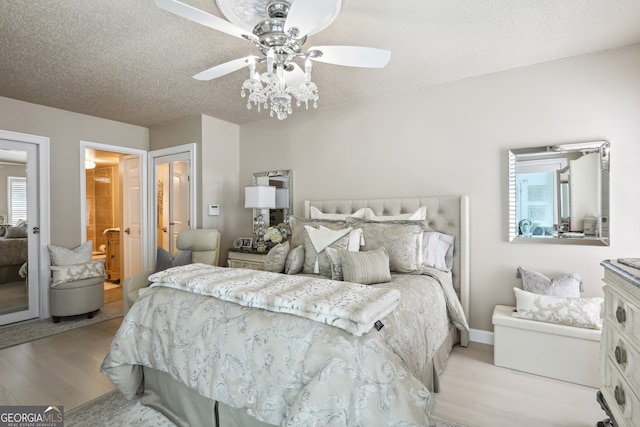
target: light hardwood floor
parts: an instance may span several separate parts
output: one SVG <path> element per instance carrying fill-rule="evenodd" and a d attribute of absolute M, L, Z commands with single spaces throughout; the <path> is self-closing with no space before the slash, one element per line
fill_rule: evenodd
<path fill-rule="evenodd" d="M 468 348 L 455 347 L 441 378 L 441 392 L 436 395 L 437 406 L 434 415 L 472 427 L 595 427 L 597 422 L 607 417 L 596 401 L 597 389 L 499 367 L 493 365 L 493 346 L 472 342 Z"/>
<path fill-rule="evenodd" d="M 575 427 L 594 427 L 597 421 L 604 419 L 604 414 L 595 400 L 595 389 L 493 366 L 493 346 L 472 342 L 468 348 L 456 347 L 441 378 L 442 391 L 435 395 L 437 403 L 435 415 L 473 427 L 552 427 L 556 426 Z M 110 381 L 98 371 L 114 334 L 121 322 L 120 318 L 85 327 L 39 340 L 0 350 L 0 405 L 64 405 L 66 411 L 114 389 Z"/>

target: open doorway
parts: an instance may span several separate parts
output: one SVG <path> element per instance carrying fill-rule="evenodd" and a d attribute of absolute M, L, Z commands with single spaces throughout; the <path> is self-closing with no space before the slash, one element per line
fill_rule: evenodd
<path fill-rule="evenodd" d="M 141 208 L 143 197 L 141 193 L 143 173 L 141 169 L 146 160 L 144 152 L 137 150 L 122 151 L 117 147 L 88 143 L 82 143 L 81 149 L 84 166 L 82 177 L 82 198 L 83 202 L 82 223 L 83 241 L 93 240 L 93 259 L 104 259 L 107 276 L 104 283 L 105 295 L 105 304 L 122 302 L 122 284 L 127 277 L 142 270 L 141 224 L 143 216 Z"/>

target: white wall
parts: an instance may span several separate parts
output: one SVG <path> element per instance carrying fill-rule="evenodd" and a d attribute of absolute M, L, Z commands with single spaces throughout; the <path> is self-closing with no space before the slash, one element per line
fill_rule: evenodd
<path fill-rule="evenodd" d="M 50 138 L 50 156 L 51 244 L 74 248 L 81 243 L 81 233 L 80 220 L 82 209 L 80 201 L 80 177 L 82 172 L 80 162 L 80 140 L 144 150 L 148 149 L 148 128 L 136 126 L 11 99 L 0 97 L 0 129 L 42 136 Z"/>
<path fill-rule="evenodd" d="M 201 160 L 202 168 L 202 228 L 217 228 L 221 234 L 220 265 L 226 265 L 227 250 L 232 247 L 233 240 L 239 236 L 244 224 L 239 222 L 237 212 L 239 207 L 244 201 L 243 187 L 240 187 L 238 180 L 239 174 L 239 126 L 208 116 L 202 116 L 202 156 Z M 208 204 L 220 204 L 220 216 L 208 216 Z"/>
<path fill-rule="evenodd" d="M 514 304 L 512 287 L 521 285 L 514 275 L 519 264 L 545 273 L 578 272 L 584 279 L 587 296 L 601 296 L 601 259 L 640 256 L 640 224 L 637 220 L 640 200 L 636 185 L 640 180 L 640 142 L 640 45 L 447 84 L 365 104 L 348 105 L 325 111 L 321 109 L 307 113 L 296 112 L 285 121 L 269 120 L 240 126 L 240 185 L 249 184 L 252 172 L 282 169 L 294 169 L 294 211 L 300 213 L 303 199 L 465 194 L 471 197 L 471 328 L 492 331 L 491 316 L 494 304 Z M 594 140 L 611 140 L 611 247 L 511 244 L 507 242 L 507 149 Z M 239 211 L 239 218 L 250 232 L 251 214 Z"/>

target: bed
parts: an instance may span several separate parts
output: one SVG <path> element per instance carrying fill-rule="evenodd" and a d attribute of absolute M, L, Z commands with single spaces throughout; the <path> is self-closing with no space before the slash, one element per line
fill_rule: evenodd
<path fill-rule="evenodd" d="M 340 258 L 356 257 L 356 264 L 343 263 L 345 276 L 355 277 L 350 269 L 363 259 L 367 262 L 387 252 L 391 280 L 370 285 L 344 282 L 314 274 L 323 270 L 318 249 L 314 271 L 296 275 L 196 265 L 173 268 L 152 276 L 154 282 L 140 297 L 127 314 L 100 368 L 127 398 L 140 398 L 142 403 L 160 410 L 178 425 L 242 426 L 409 425 L 429 426 L 440 375 L 454 344 L 468 344 L 468 202 L 467 196 L 305 201 L 303 217 L 293 219 L 290 245 L 297 248 L 304 240 L 308 254 L 311 231 L 303 226 L 341 230 L 343 225 L 359 231 L 362 256 L 339 250 Z M 397 237 L 397 229 L 415 230 L 416 220 L 407 217 L 427 207 L 420 233 L 438 232 L 453 238 L 450 272 L 432 268 L 402 272 L 404 260 L 395 256 L 406 241 Z M 385 249 L 366 247 L 381 238 L 392 241 Z M 365 209 L 374 214 L 375 220 L 349 217 Z M 323 217 L 310 219 L 314 210 Z M 365 263 L 364 271 L 377 270 Z M 370 230 L 387 230 L 373 235 Z"/>
<path fill-rule="evenodd" d="M 25 237 L 8 238 L 3 236 L 0 239 L 0 284 L 13 282 L 24 281 L 24 278 L 20 276 L 19 272 L 22 266 L 27 262 L 28 254 L 28 239 Z"/>

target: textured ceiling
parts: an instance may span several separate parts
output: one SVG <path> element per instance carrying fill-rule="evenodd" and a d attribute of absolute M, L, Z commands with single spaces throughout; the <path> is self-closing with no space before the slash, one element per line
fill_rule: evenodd
<path fill-rule="evenodd" d="M 209 82 L 194 81 L 193 75 L 214 65 L 257 52 L 251 43 L 196 24 L 159 9 L 152 0 L 1 0 L 0 5 L 0 95 L 39 104 L 143 126 L 149 126 L 192 114 L 204 114 L 239 124 L 266 118 L 269 114 L 246 109 L 246 100 L 240 97 L 240 87 L 248 73 L 242 70 Z M 327 29 L 309 38 L 305 46 L 340 44 L 369 46 L 391 50 L 391 62 L 383 69 L 358 69 L 318 63 L 314 67 L 314 79 L 320 90 L 320 108 L 406 92 L 446 82 L 633 44 L 640 43 L 640 1 L 636 0 L 344 0 L 341 14 Z M 188 4 L 219 16 L 214 0 L 181 0 Z"/>

